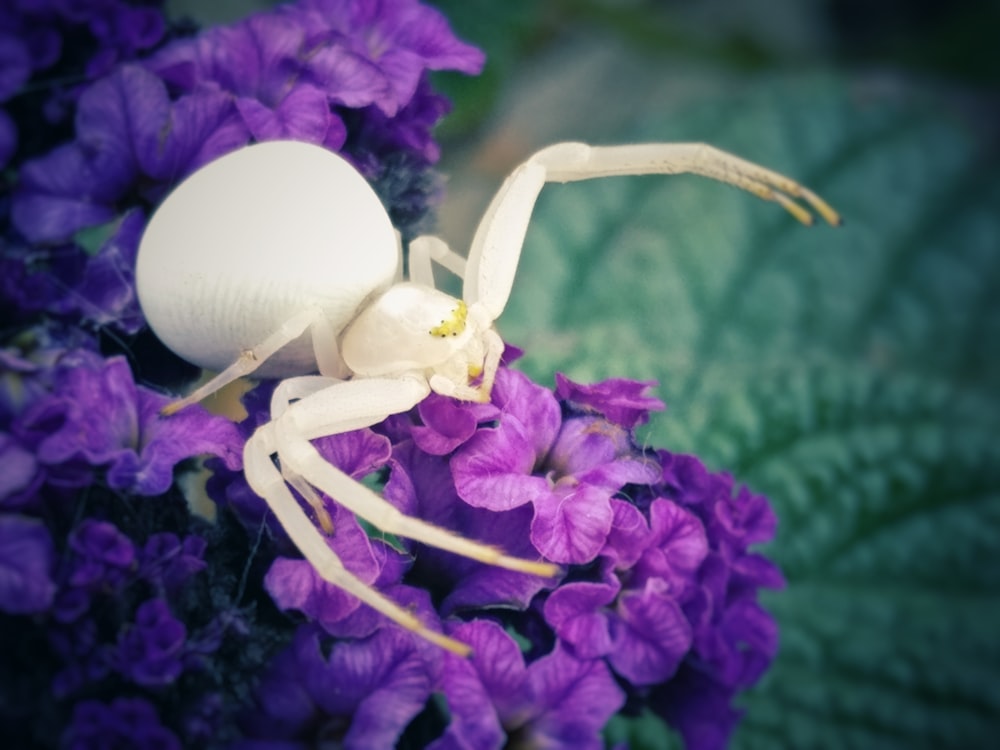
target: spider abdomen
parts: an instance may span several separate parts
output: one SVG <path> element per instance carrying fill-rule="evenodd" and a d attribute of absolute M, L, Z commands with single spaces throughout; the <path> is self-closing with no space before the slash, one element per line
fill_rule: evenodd
<path fill-rule="evenodd" d="M 170 194 L 150 220 L 137 255 L 136 289 L 145 317 L 157 336 L 180 357 L 208 369 L 222 369 L 280 328 L 289 318 L 309 307 L 321 307 L 335 334 L 345 327 L 365 300 L 390 286 L 396 275 L 398 252 L 395 232 L 381 202 L 363 177 L 341 157 L 317 145 L 290 141 L 276 141 L 250 146 L 227 155 L 195 172 Z M 256 374 L 265 377 L 305 374 L 317 369 L 310 339 L 305 334 L 272 356 Z"/>

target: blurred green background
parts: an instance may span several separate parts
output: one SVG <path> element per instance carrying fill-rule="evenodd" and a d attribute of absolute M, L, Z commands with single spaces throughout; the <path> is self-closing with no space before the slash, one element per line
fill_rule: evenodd
<path fill-rule="evenodd" d="M 492 192 L 509 169 L 539 146 L 564 138 L 609 143 L 643 140 L 704 140 L 788 174 L 819 191 L 844 214 L 845 228 L 803 227 L 782 211 L 728 187 L 691 177 L 624 178 L 546 188 L 528 236 L 514 294 L 499 327 L 506 338 L 528 350 L 519 366 L 546 384 L 558 369 L 583 382 L 612 375 L 660 381 L 657 394 L 669 404 L 640 435 L 648 444 L 697 455 L 771 497 L 780 517 L 779 536 L 766 551 L 784 566 L 789 588 L 766 599 L 782 624 L 782 650 L 770 674 L 742 701 L 748 713 L 732 744 L 739 748 L 988 748 L 1000 743 L 1000 346 L 999 56 L 995 50 L 1000 11 L 996 2 L 817 0 L 666 2 L 647 0 L 441 1 L 461 36 L 486 50 L 489 63 L 482 77 L 441 76 L 439 83 L 455 100 L 455 112 L 441 131 L 449 197 L 439 216 L 439 232 L 462 249 Z M 614 725 L 608 735 L 640 749 L 677 746 L 665 729 L 649 720 Z M 248 3 L 213 3 L 214 21 L 242 16 Z"/>

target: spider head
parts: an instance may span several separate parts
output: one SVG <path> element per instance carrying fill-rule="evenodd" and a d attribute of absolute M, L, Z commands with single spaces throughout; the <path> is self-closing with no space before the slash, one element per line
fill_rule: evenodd
<path fill-rule="evenodd" d="M 341 343 L 341 354 L 348 367 L 358 376 L 388 376 L 416 371 L 440 376 L 462 388 L 482 374 L 486 349 L 477 314 L 472 315 L 464 302 L 436 289 L 409 282 L 403 282 L 393 286 L 367 304 L 345 330 Z"/>

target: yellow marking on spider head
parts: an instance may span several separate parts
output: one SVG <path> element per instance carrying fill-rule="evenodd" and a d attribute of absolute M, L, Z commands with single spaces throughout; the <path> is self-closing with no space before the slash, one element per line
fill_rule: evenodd
<path fill-rule="evenodd" d="M 441 324 L 429 330 L 430 335 L 443 338 L 450 336 L 456 336 L 465 329 L 468 312 L 467 306 L 464 301 L 459 301 L 457 306 L 449 318 L 442 320 Z"/>

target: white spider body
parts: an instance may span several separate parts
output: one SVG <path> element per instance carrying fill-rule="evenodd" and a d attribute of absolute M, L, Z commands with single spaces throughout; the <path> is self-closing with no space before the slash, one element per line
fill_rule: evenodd
<path fill-rule="evenodd" d="M 420 636 L 458 653 L 468 653 L 468 646 L 440 634 L 346 570 L 289 488 L 297 490 L 326 534 L 334 531 L 319 490 L 381 530 L 487 563 L 534 575 L 553 576 L 559 569 L 550 563 L 516 558 L 401 513 L 387 501 L 325 461 L 309 440 L 361 428 L 411 409 L 432 391 L 468 401 L 488 401 L 504 344 L 492 325 L 507 304 L 532 209 L 543 184 L 617 175 L 691 172 L 727 182 L 779 203 L 807 224 L 812 216 L 788 196 L 802 198 L 833 224 L 838 215 L 813 193 L 785 177 L 703 144 L 646 144 L 606 147 L 564 142 L 537 152 L 511 174 L 490 204 L 472 240 L 467 261 L 435 237 L 419 237 L 410 244 L 410 281 L 401 281 L 398 240 L 388 218 L 368 184 L 344 160 L 318 146 L 289 142 L 256 144 L 218 159 L 183 182 L 153 215 L 139 249 L 136 290 L 152 330 L 177 354 L 204 367 L 222 370 L 216 378 L 164 411 L 174 412 L 243 375 L 288 376 L 274 391 L 270 422 L 260 427 L 245 445 L 244 468 L 249 485 L 264 498 L 295 544 L 321 576 Z M 462 301 L 434 289 L 432 260 L 463 278 Z"/>
<path fill-rule="evenodd" d="M 186 179 L 152 216 L 143 238 L 136 270 L 136 286 L 146 319 L 159 338 L 182 358 L 207 369 L 223 370 L 307 306 L 321 308 L 331 329 L 338 334 L 356 314 L 365 299 L 387 289 L 397 277 L 399 250 L 395 231 L 379 199 L 364 178 L 339 155 L 308 144 L 284 141 L 242 149 L 206 166 Z M 288 377 L 318 370 L 310 337 L 301 336 L 271 355 L 256 373 L 261 377 Z"/>

